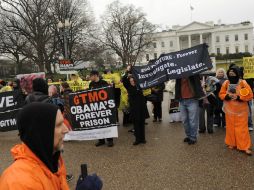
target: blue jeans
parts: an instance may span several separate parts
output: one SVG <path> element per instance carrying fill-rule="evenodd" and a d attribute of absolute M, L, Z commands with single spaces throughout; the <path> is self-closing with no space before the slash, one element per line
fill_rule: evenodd
<path fill-rule="evenodd" d="M 198 100 L 192 99 L 181 99 L 180 102 L 180 110 L 185 131 L 186 136 L 190 139 L 194 141 L 198 140 L 197 139 L 197 135 L 199 126 L 199 104 Z"/>
<path fill-rule="evenodd" d="M 249 109 L 248 120 L 248 125 L 249 129 L 251 127 L 253 127 L 252 116 L 252 100 L 248 102 Z"/>

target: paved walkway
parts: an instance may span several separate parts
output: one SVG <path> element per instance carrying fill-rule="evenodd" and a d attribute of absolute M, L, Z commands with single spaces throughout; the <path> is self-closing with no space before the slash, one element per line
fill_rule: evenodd
<path fill-rule="evenodd" d="M 119 138 L 115 140 L 115 145 L 113 148 L 103 147 L 94 147 L 94 141 L 86 142 L 66 142 L 64 156 L 68 172 L 74 174 L 75 178 L 70 184 L 71 189 L 74 189 L 77 178 L 80 172 L 80 164 L 87 162 L 89 173 L 96 173 L 103 178 L 104 186 L 103 190 L 233 190 L 247 190 L 254 189 L 254 157 L 249 157 L 235 150 L 228 150 L 224 144 L 224 137 L 225 133 L 224 129 L 219 129 L 215 128 L 215 133 L 211 135 L 207 134 L 200 135 L 197 145 L 188 145 L 182 142 L 184 136 L 183 127 L 179 124 L 169 124 L 169 120 L 167 110 L 167 103 L 165 102 L 163 107 L 164 111 L 163 122 L 154 124 L 149 118 L 149 124 L 146 128 L 147 132 L 147 145 L 133 146 L 132 143 L 134 139 L 132 135 L 127 132 L 129 128 L 119 127 Z M 17 131 L 0 133 L 0 172 L 9 165 L 12 161 L 9 151 L 12 146 L 18 142 Z"/>

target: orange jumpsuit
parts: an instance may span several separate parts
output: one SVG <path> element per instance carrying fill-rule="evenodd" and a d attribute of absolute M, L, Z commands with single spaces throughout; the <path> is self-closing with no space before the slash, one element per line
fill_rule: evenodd
<path fill-rule="evenodd" d="M 230 93 L 228 90 L 229 84 L 230 84 L 228 80 L 223 83 L 219 96 L 223 101 L 224 99 L 223 111 L 225 112 L 226 120 L 226 133 L 225 142 L 228 146 L 235 147 L 239 150 L 241 150 L 245 151 L 251 148 L 251 141 L 249 132 L 248 127 L 248 114 L 249 110 L 247 102 L 251 100 L 253 97 L 253 93 L 250 87 L 245 80 L 240 80 L 237 86 L 236 87 L 236 94 L 240 97 L 240 101 L 238 100 L 225 100 L 225 96 Z M 240 90 L 244 88 L 248 90 L 249 92 L 248 94 L 244 96 L 240 94 Z"/>

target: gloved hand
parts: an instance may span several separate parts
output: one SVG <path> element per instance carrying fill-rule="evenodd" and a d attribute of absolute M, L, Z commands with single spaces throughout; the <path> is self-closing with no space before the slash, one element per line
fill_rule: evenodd
<path fill-rule="evenodd" d="M 84 180 L 81 175 L 80 177 L 79 175 L 79 178 L 77 182 L 76 189 L 77 190 L 101 190 L 103 185 L 102 180 L 95 174 L 91 174 L 93 175 L 88 175 Z"/>

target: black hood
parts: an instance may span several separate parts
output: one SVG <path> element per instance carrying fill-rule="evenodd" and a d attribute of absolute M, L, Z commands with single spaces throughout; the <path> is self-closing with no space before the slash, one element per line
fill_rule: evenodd
<path fill-rule="evenodd" d="M 35 78 L 37 79 L 34 79 L 32 83 L 33 83 L 33 91 L 41 92 L 47 95 L 48 95 L 48 85 L 44 79 L 40 78 Z"/>
<path fill-rule="evenodd" d="M 58 169 L 58 161 L 60 154 L 60 152 L 53 154 L 54 136 L 55 125 L 58 108 L 57 106 L 51 104 L 39 103 L 31 103 L 23 108 L 18 115 L 17 122 L 20 138 L 31 150 L 48 168 L 51 172 L 55 173 Z"/>
<path fill-rule="evenodd" d="M 227 72 L 227 74 L 228 80 L 229 80 L 231 84 L 237 84 L 240 78 L 239 69 L 240 68 L 236 66 L 232 66 L 232 68 L 231 66 Z M 229 76 L 229 72 L 232 71 L 237 75 L 235 76 Z"/>

